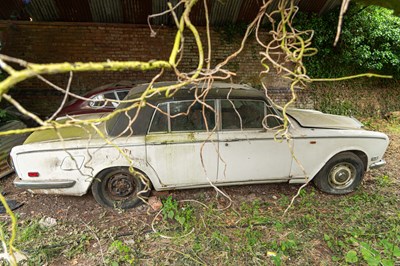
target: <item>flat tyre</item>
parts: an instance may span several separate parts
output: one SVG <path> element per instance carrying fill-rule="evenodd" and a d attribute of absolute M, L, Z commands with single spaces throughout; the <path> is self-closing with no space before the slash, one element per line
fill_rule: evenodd
<path fill-rule="evenodd" d="M 132 174 L 127 167 L 119 167 L 102 171 L 95 179 L 92 184 L 92 193 L 96 201 L 103 206 L 113 208 L 124 209 L 128 209 L 136 207 L 144 201 L 139 197 L 147 197 L 151 189 L 147 187 L 148 191 L 143 191 L 146 187 L 145 183 L 148 179 L 144 174 L 139 171 L 134 171 Z"/>
<path fill-rule="evenodd" d="M 360 184 L 364 175 L 365 171 L 364 165 L 362 161 L 358 156 L 351 152 L 344 152 L 336 155 L 328 161 L 325 165 L 315 177 L 313 181 L 316 186 L 322 191 L 331 194 L 346 194 L 354 191 Z"/>

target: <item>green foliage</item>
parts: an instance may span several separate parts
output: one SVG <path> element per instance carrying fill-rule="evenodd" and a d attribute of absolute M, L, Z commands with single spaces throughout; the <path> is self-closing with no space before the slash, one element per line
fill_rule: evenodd
<path fill-rule="evenodd" d="M 313 77 L 335 77 L 370 72 L 395 75 L 395 78 L 400 78 L 400 18 L 394 15 L 392 10 L 376 6 L 362 6 L 358 4 L 352 4 L 344 17 L 342 27 L 342 33 L 337 47 L 333 46 L 339 14 L 339 10 L 334 10 L 327 14 L 321 17 L 314 14 L 304 14 L 300 13 L 295 22 L 297 28 L 302 29 L 315 29 L 315 34 L 313 44 L 319 51 L 316 56 L 305 58 L 304 62 L 310 76 Z"/>
<path fill-rule="evenodd" d="M 358 262 L 358 259 L 357 252 L 353 250 L 351 250 L 346 254 L 345 259 L 345 261 L 348 263 L 354 263 Z"/>
<path fill-rule="evenodd" d="M 116 240 L 111 243 L 111 244 L 108 251 L 111 252 L 109 256 L 106 260 L 107 265 L 117 266 L 120 265 L 134 265 L 135 259 L 133 252 L 129 246 L 125 244 L 120 240 Z"/>
<path fill-rule="evenodd" d="M 174 220 L 180 224 L 187 231 L 190 227 L 190 222 L 192 221 L 193 217 L 193 208 L 189 206 L 185 206 L 181 208 L 179 208 L 178 203 L 177 201 L 173 199 L 170 195 L 166 200 L 163 201 L 163 207 L 162 212 L 164 219 L 167 219 Z"/>
<path fill-rule="evenodd" d="M 366 5 L 377 5 L 394 10 L 396 14 L 399 14 L 400 12 L 400 1 L 396 0 L 356 0 L 356 1 Z"/>

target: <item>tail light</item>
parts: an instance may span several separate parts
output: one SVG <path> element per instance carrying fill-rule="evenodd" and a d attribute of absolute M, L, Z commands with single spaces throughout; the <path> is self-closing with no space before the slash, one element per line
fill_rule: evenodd
<path fill-rule="evenodd" d="M 39 172 L 28 172 L 28 176 L 31 177 L 39 177 Z"/>

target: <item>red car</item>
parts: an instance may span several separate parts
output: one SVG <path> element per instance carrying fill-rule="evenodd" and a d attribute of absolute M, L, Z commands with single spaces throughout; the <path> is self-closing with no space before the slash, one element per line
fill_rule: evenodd
<path fill-rule="evenodd" d="M 94 89 L 82 96 L 88 98 L 95 100 L 105 100 L 103 101 L 87 101 L 79 99 L 75 99 L 68 103 L 66 105 L 60 112 L 57 117 L 62 117 L 68 115 L 75 115 L 95 113 L 104 112 L 111 112 L 120 104 L 116 102 L 105 102 L 106 99 L 119 100 L 123 100 L 128 93 L 131 88 L 136 85 L 145 82 L 120 81 L 120 82 L 104 85 Z"/>

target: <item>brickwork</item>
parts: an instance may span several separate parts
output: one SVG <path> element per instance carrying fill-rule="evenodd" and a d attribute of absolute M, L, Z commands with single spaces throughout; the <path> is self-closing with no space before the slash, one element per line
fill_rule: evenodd
<path fill-rule="evenodd" d="M 154 29 L 158 34 L 152 38 L 148 26 L 117 24 L 67 23 L 0 22 L 0 32 L 2 33 L 3 45 L 2 53 L 36 63 L 90 61 L 123 60 L 133 60 L 148 61 L 156 59 L 168 60 L 174 39 L 176 30 L 172 28 L 163 27 Z M 61 102 L 61 94 L 55 92 L 47 85 L 37 79 L 30 79 L 19 84 L 12 94 L 33 111 L 40 113 L 56 110 L 56 104 Z M 75 74 L 71 88 L 73 92 L 81 94 L 98 86 L 122 80 L 135 80 L 148 81 L 158 72 L 154 71 L 144 72 L 124 71 L 122 72 L 95 72 Z M 250 83 L 256 85 L 259 81 L 259 73 L 262 69 L 259 52 L 261 47 L 256 43 L 255 38 L 251 38 L 242 53 L 228 65 L 229 69 L 237 73 L 234 82 Z M 228 43 L 218 31 L 211 31 L 212 39 L 212 65 L 216 65 L 240 47 L 240 39 Z M 179 67 L 181 71 L 189 72 L 196 69 L 198 61 L 198 54 L 194 39 L 188 30 L 186 33 L 184 55 Z M 282 80 L 274 74 L 270 74 L 267 79 L 271 87 L 280 88 L 287 86 L 287 81 Z M 68 79 L 67 73 L 48 76 L 49 80 L 60 86 L 66 86 Z M 206 46 L 206 33 L 205 28 L 198 28 L 205 48 Z M 164 74 L 162 80 L 171 80 L 175 76 L 169 71 Z M 32 101 L 31 97 L 40 97 L 41 101 Z M 44 99 L 48 99 L 45 106 L 43 106 Z M 267 33 L 260 38 L 268 38 Z"/>

